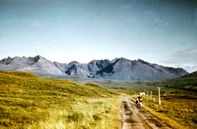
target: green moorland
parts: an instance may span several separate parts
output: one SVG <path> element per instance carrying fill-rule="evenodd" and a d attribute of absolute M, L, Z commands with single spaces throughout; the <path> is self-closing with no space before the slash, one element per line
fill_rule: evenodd
<path fill-rule="evenodd" d="M 88 83 L 84 85 L 81 85 L 69 80 L 57 80 L 53 79 L 41 78 L 31 73 L 23 72 L 12 72 L 0 71 L 0 129 L 9 128 L 16 128 L 40 129 L 38 128 L 47 129 L 90 129 L 94 128 L 95 129 L 118 128 L 118 124 L 120 100 L 124 97 L 130 95 L 135 93 L 131 91 L 121 90 L 115 90 L 107 89 L 91 83 Z"/>
<path fill-rule="evenodd" d="M 168 88 L 172 88 L 170 87 L 174 88 L 183 89 L 183 90 L 192 91 L 197 93 L 197 72 L 192 72 L 194 73 L 191 73 L 179 78 L 167 80 L 166 81 L 162 81 L 161 84 L 162 85 Z"/>

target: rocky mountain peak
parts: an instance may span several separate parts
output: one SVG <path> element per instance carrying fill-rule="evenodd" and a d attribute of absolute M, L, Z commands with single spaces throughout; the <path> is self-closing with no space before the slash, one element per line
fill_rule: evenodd
<path fill-rule="evenodd" d="M 78 63 L 80 62 L 75 61 L 70 62 L 68 65 L 80 64 Z"/>
<path fill-rule="evenodd" d="M 8 57 L 1 60 L 0 63 L 1 64 L 7 65 L 11 63 L 13 59 L 13 57 L 12 59 L 9 55 Z"/>
<path fill-rule="evenodd" d="M 38 55 L 34 57 L 33 57 L 36 62 L 37 61 L 41 59 L 46 60 L 48 60 L 43 57 L 39 55 Z M 31 58 L 33 58 L 32 57 L 28 57 Z"/>

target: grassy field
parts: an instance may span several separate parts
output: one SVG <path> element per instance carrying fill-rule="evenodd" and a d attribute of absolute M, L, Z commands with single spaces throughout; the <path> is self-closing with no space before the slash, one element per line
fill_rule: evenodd
<path fill-rule="evenodd" d="M 137 95 L 135 92 L 152 91 L 153 96 L 156 100 L 155 102 L 149 99 L 149 97 L 144 97 L 144 107 L 158 117 L 165 123 L 176 129 L 180 129 L 189 128 L 193 129 L 197 128 L 197 92 L 191 92 L 192 86 L 196 83 L 196 79 L 193 77 L 185 77 L 180 79 L 176 79 L 164 81 L 148 82 L 141 82 L 109 80 L 100 80 L 76 78 L 73 80 L 82 84 L 78 84 L 69 80 L 62 80 L 42 78 L 30 73 L 22 72 L 10 72 L 0 71 L 0 129 L 9 128 L 49 129 L 92 129 L 105 129 L 107 128 L 114 129 L 118 128 L 119 122 L 118 120 L 119 116 L 120 99 L 129 95 L 133 95 L 132 99 L 136 99 Z M 162 105 L 158 105 L 157 92 L 157 86 L 161 87 L 161 95 Z M 188 86 L 191 86 L 189 90 L 183 88 Z M 101 87 L 92 83 L 96 83 L 104 87 Z M 112 89 L 105 89 L 110 88 Z"/>
<path fill-rule="evenodd" d="M 137 92 L 144 92 L 145 90 L 146 94 L 148 89 L 150 95 L 150 91 L 152 91 L 153 96 L 156 100 L 155 102 L 145 97 L 144 106 L 145 108 L 160 118 L 163 122 L 176 129 L 187 129 L 191 128 L 193 129 L 197 128 L 197 95 L 196 91 L 197 77 L 197 72 L 190 74 L 180 78 L 163 81 L 128 81 L 112 80 L 94 79 L 70 78 L 77 82 L 83 84 L 89 82 L 95 83 L 102 86 L 103 87 L 111 89 L 126 89 Z M 161 93 L 162 105 L 160 106 L 158 105 L 158 101 L 157 97 L 158 91 L 157 87 L 161 87 Z M 137 94 L 133 96 L 133 100 L 137 98 Z M 166 94 L 166 96 L 163 95 Z"/>
<path fill-rule="evenodd" d="M 50 128 L 52 129 L 56 128 L 69 129 L 67 128 L 76 129 L 90 129 L 94 128 L 97 129 L 114 128 L 118 128 L 119 109 L 120 99 L 124 97 L 129 95 L 134 94 L 134 92 L 123 90 L 112 90 L 104 88 L 94 84 L 89 83 L 84 85 L 81 85 L 69 80 L 58 80 L 52 79 L 40 78 L 33 74 L 24 72 L 10 72 L 0 71 L 0 128 L 24 128 L 35 129 L 39 128 L 46 129 Z"/>
<path fill-rule="evenodd" d="M 127 81 L 113 80 L 93 79 L 71 78 L 69 79 L 72 79 L 77 82 L 83 84 L 89 82 L 95 83 L 102 86 L 103 87 L 111 89 L 126 89 L 137 92 L 144 92 L 145 90 L 146 94 L 148 89 L 150 95 L 150 91 L 152 91 L 153 96 L 156 100 L 155 102 L 145 97 L 144 106 L 146 109 L 150 111 L 157 116 L 164 122 L 169 125 L 173 128 L 177 129 L 186 128 L 190 128 L 194 129 L 197 128 L 197 119 L 196 121 L 197 115 L 197 84 L 197 72 L 194 72 L 194 73 L 186 75 L 180 78 L 167 80 L 163 81 Z M 157 97 L 158 91 L 157 87 L 161 87 L 161 93 L 162 105 L 160 106 L 158 105 L 158 101 Z M 137 99 L 137 95 L 134 95 L 133 99 Z M 166 96 L 163 95 L 166 94 Z"/>

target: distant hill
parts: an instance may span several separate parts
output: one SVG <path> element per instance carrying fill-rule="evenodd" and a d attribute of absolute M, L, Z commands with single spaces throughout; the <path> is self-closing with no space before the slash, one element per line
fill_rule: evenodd
<path fill-rule="evenodd" d="M 195 72 L 184 75 L 182 78 L 196 78 L 197 80 L 197 71 L 195 71 Z"/>
<path fill-rule="evenodd" d="M 0 70 L 19 71 L 24 71 L 31 72 L 37 74 L 49 74 L 60 75 L 75 76 L 91 78 L 113 79 L 120 80 L 162 80 L 175 78 L 183 76 L 187 74 L 185 70 L 181 68 L 177 68 L 167 67 L 147 62 L 140 59 L 136 60 L 131 60 L 123 58 L 117 58 L 111 61 L 106 59 L 104 60 L 94 60 L 90 62 L 87 64 L 82 64 L 76 61 L 70 62 L 69 64 L 56 62 L 52 62 L 48 60 L 43 57 L 38 55 L 39 56 L 31 57 L 15 57 L 13 58 L 9 57 L 1 60 L 0 63 Z"/>
<path fill-rule="evenodd" d="M 195 71 L 195 72 L 187 74 L 181 77 L 173 79 L 169 79 L 164 81 L 156 82 L 151 82 L 148 84 L 153 85 L 160 85 L 164 86 L 168 88 L 176 88 L 180 89 L 187 90 L 195 92 L 197 92 L 197 71 Z"/>

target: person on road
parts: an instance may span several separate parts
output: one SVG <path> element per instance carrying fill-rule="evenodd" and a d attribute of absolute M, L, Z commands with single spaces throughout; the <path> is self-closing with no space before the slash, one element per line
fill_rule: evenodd
<path fill-rule="evenodd" d="M 144 92 L 141 93 L 139 93 L 139 95 L 136 100 L 137 107 L 142 107 L 142 99 L 143 101 L 142 96 L 146 95 L 145 94 Z"/>

